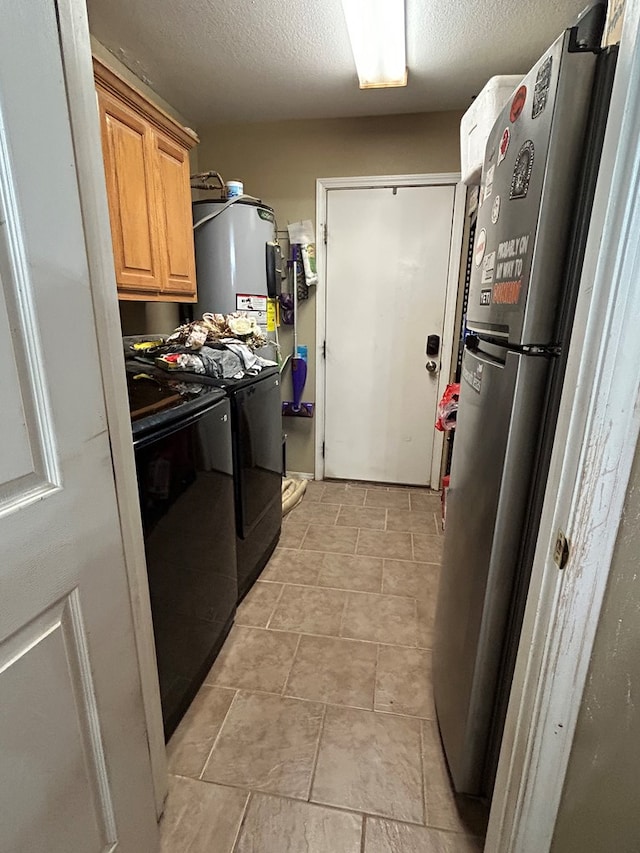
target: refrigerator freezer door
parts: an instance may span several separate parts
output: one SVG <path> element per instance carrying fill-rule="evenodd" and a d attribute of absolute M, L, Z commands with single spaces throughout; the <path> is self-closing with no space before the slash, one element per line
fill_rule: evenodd
<path fill-rule="evenodd" d="M 540 416 L 550 364 L 547 358 L 522 355 L 493 347 L 495 356 L 465 351 L 454 455 L 447 501 L 447 522 L 436 619 L 433 658 L 436 709 L 443 743 L 455 789 L 464 794 L 483 795 L 483 771 L 509 604 L 530 483 L 532 463 L 537 449 Z"/>
<path fill-rule="evenodd" d="M 549 345 L 557 343 L 557 318 L 562 293 L 566 250 L 577 196 L 577 187 L 596 60 L 592 52 L 570 52 L 571 31 L 567 30 L 549 49 L 526 77 L 495 123 L 487 144 L 480 195 L 482 206 L 478 215 L 467 324 L 473 331 L 500 339 L 512 345 Z"/>

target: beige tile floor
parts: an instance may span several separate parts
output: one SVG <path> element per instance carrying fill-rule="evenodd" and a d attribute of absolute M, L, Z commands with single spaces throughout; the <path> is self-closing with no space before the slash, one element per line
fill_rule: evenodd
<path fill-rule="evenodd" d="M 457 802 L 451 791 L 438 735 L 431 683 L 431 642 L 442 540 L 438 521 L 439 497 L 430 491 L 356 484 L 309 483 L 303 502 L 286 517 L 279 547 L 237 613 L 235 625 L 195 701 L 168 745 L 170 789 L 161 828 L 163 853 L 479 853 L 487 815 L 475 802 Z"/>

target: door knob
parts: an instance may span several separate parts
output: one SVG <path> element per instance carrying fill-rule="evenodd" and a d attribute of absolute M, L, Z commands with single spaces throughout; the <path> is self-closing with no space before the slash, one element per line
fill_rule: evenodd
<path fill-rule="evenodd" d="M 428 372 L 433 374 L 433 373 L 437 372 L 438 366 L 436 362 L 432 360 L 431 360 L 426 363 L 425 367 Z"/>

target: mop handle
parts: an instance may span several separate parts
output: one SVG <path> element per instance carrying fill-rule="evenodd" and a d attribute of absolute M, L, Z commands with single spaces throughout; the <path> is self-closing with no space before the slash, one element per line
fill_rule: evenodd
<path fill-rule="evenodd" d="M 298 342 L 297 323 L 297 312 L 298 308 L 297 303 L 297 262 L 294 258 L 292 262 L 293 277 L 294 315 L 294 337 L 293 358 L 297 357 Z"/>

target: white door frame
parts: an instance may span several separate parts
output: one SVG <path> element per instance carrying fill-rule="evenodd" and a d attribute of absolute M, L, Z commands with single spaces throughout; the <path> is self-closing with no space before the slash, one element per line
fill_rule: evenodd
<path fill-rule="evenodd" d="M 505 729 L 486 847 L 492 853 L 547 853 L 551 845 L 621 515 L 640 428 L 640 287 L 640 46 L 639 33 L 640 0 L 627 0 L 625 21 L 584 266 L 566 378 L 531 583 Z M 570 559 L 563 572 L 556 567 L 552 555 L 558 529 L 565 533 L 570 543 Z"/>
<path fill-rule="evenodd" d="M 67 92 L 93 303 L 120 522 L 129 587 L 153 780 L 157 817 L 161 816 L 167 791 L 167 764 L 142 528 L 138 511 L 138 493 L 126 385 L 121 332 L 106 192 L 104 167 L 85 0 L 57 0 L 60 40 Z"/>
<path fill-rule="evenodd" d="M 327 206 L 327 192 L 332 189 L 364 189 L 394 186 L 434 186 L 451 185 L 455 187 L 452 234 L 450 246 L 443 332 L 441 344 L 441 368 L 438 380 L 438 400 L 442 395 L 450 379 L 455 339 L 455 320 L 464 227 L 464 219 L 466 200 L 466 186 L 460 183 L 460 173 L 424 174 L 322 178 L 316 180 L 316 256 L 318 279 L 316 298 L 316 381 L 315 480 L 324 480 L 325 469 L 322 449 L 325 437 L 326 390 L 325 386 L 326 370 L 323 347 L 326 336 L 326 295 L 327 291 L 325 230 Z M 432 485 L 439 484 L 444 446 L 444 434 L 434 430 L 434 436 L 430 477 Z M 428 430 L 432 425 L 424 425 Z"/>

